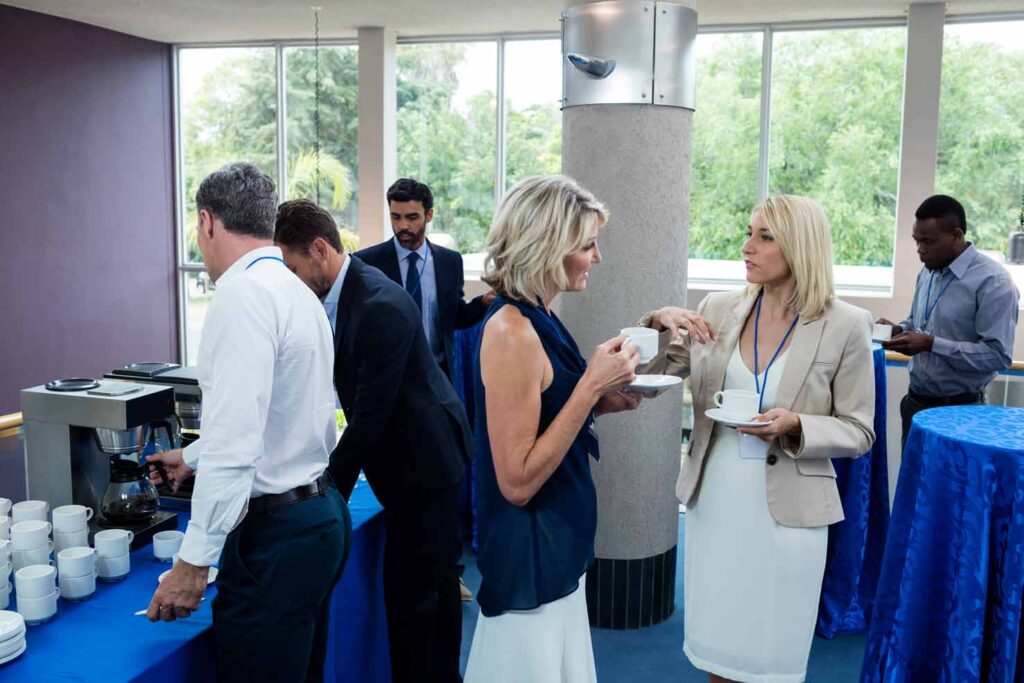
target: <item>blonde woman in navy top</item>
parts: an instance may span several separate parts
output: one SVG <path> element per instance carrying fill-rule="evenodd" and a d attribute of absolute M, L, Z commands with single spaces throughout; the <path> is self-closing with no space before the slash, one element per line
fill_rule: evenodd
<path fill-rule="evenodd" d="M 621 336 L 602 343 L 586 362 L 569 332 L 550 308 L 559 293 L 585 291 L 592 266 L 602 260 L 596 238 L 608 215 L 602 205 L 588 192 L 564 176 L 526 178 L 509 191 L 495 217 L 487 245 L 487 270 L 484 279 L 498 294 L 487 314 L 475 371 L 477 467 L 475 481 L 478 511 L 480 589 L 477 597 L 481 607 L 466 673 L 467 683 L 589 683 L 596 680 L 585 597 L 584 574 L 593 557 L 596 526 L 596 495 L 588 461 L 599 456 L 592 425 L 595 415 L 637 408 L 639 398 L 619 392 L 634 379 L 638 351 Z"/>

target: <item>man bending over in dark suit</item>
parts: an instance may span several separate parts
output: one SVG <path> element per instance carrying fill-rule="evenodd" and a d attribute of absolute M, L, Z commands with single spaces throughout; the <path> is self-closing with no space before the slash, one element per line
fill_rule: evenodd
<path fill-rule="evenodd" d="M 328 212 L 309 200 L 297 199 L 279 205 L 274 242 L 281 247 L 287 266 L 321 298 L 335 336 L 334 384 L 348 424 L 332 454 L 329 469 L 340 492 L 348 499 L 361 468 L 385 510 L 387 525 L 384 580 L 393 680 L 399 683 L 410 681 L 460 681 L 461 607 L 457 566 L 461 551 L 457 492 L 472 449 L 472 434 L 461 401 L 438 366 L 424 336 L 418 309 L 409 294 L 375 268 L 345 254 L 334 220 Z"/>

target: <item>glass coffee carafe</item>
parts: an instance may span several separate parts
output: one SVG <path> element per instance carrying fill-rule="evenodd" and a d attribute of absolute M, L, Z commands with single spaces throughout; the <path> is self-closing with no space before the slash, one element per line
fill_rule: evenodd
<path fill-rule="evenodd" d="M 156 469 L 165 485 L 168 479 L 160 463 L 146 463 L 143 451 L 163 450 L 156 441 L 157 429 L 165 429 L 172 447 L 175 439 L 175 433 L 168 422 L 157 422 L 149 425 L 147 429 L 117 431 L 108 429 L 106 434 L 96 434 L 102 449 L 110 455 L 110 478 L 100 506 L 101 523 L 106 526 L 127 527 L 145 524 L 154 519 L 160 500 L 156 489 L 149 479 L 150 468 Z"/>

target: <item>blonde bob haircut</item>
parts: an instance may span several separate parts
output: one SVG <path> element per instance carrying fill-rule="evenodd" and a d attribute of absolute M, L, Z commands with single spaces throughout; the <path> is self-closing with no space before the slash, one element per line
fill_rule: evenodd
<path fill-rule="evenodd" d="M 835 295 L 833 272 L 833 247 L 829 223 L 821 206 L 814 200 L 808 197 L 795 195 L 778 195 L 769 198 L 756 207 L 753 213 L 759 213 L 776 241 L 796 281 L 796 289 L 790 305 L 806 320 L 818 319 Z M 761 291 L 761 285 L 752 285 L 748 290 L 752 295 Z"/>
<path fill-rule="evenodd" d="M 500 295 L 528 303 L 544 301 L 567 289 L 569 285 L 562 260 L 572 252 L 581 249 L 596 227 L 600 227 L 607 221 L 608 211 L 593 195 L 567 176 L 553 175 L 529 177 L 519 182 L 505 195 L 494 217 L 486 245 L 485 273 L 482 279 Z"/>

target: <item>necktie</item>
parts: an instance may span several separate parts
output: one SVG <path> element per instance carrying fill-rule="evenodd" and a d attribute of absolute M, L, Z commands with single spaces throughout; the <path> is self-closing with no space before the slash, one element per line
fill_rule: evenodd
<path fill-rule="evenodd" d="M 417 265 L 420 257 L 418 253 L 412 252 L 408 257 L 408 268 L 406 278 L 405 288 L 419 308 L 422 312 L 422 294 L 420 284 L 420 274 Z"/>

